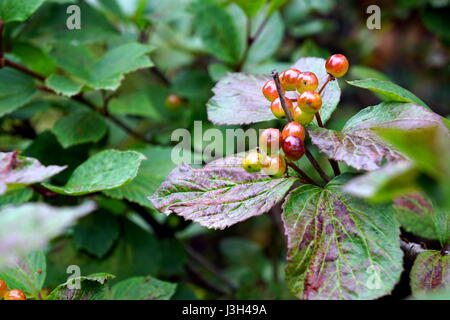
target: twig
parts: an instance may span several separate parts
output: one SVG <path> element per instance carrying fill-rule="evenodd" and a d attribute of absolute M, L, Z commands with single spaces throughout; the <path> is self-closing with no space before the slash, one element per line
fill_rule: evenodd
<path fill-rule="evenodd" d="M 405 252 L 406 256 L 412 259 L 414 259 L 421 253 L 427 250 L 425 249 L 423 249 L 419 244 L 412 242 L 408 242 L 402 239 L 401 238 L 400 243 L 401 249 Z"/>
<path fill-rule="evenodd" d="M 4 60 L 5 62 L 5 66 L 8 66 L 15 69 L 27 74 L 43 82 L 45 82 L 45 77 L 29 69 L 10 60 L 5 58 Z"/>
<path fill-rule="evenodd" d="M 288 107 L 287 106 L 285 98 L 280 81 L 278 72 L 276 72 L 275 69 L 272 73 L 272 75 L 274 82 L 275 82 L 279 98 L 283 109 L 289 122 L 292 122 L 293 120 L 291 113 Z"/>
<path fill-rule="evenodd" d="M 314 168 L 325 182 L 329 182 L 330 180 L 330 179 L 326 173 L 323 170 L 319 164 L 315 159 L 311 153 L 310 154 L 309 150 L 305 149 L 305 153 L 308 159 Z"/>
<path fill-rule="evenodd" d="M 301 181 L 302 183 L 309 184 L 317 185 L 318 187 L 318 184 L 311 178 L 301 169 L 294 163 L 289 161 L 287 161 L 287 165 L 289 166 L 299 174 L 303 178 Z"/>

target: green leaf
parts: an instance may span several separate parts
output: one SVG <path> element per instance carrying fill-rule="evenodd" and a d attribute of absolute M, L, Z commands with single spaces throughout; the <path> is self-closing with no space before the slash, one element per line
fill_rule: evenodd
<path fill-rule="evenodd" d="M 58 43 L 50 54 L 61 68 L 75 77 L 84 84 L 98 90 L 100 89 L 115 90 L 120 86 L 125 74 L 135 71 L 139 69 L 154 66 L 147 54 L 153 50 L 153 46 L 144 45 L 132 42 L 121 45 L 110 50 L 101 58 L 97 58 L 87 46 L 62 43 Z"/>
<path fill-rule="evenodd" d="M 9 191 L 2 195 L 0 195 L 0 207 L 6 205 L 10 204 L 13 205 L 18 205 L 28 201 L 32 198 L 33 194 L 32 190 L 28 188 L 22 188 L 20 189 L 16 189 Z"/>
<path fill-rule="evenodd" d="M 30 16 L 43 4 L 45 0 L 2 0 L 0 3 L 0 18 L 6 22 L 19 21 L 24 21 Z"/>
<path fill-rule="evenodd" d="M 76 277 L 70 279 L 53 290 L 47 298 L 47 300 L 96 300 L 100 298 L 107 289 L 105 283 L 109 280 L 115 278 L 115 276 L 111 274 L 105 273 L 96 273 L 88 276 L 84 276 Z M 79 289 L 75 288 L 77 282 L 79 282 Z"/>
<path fill-rule="evenodd" d="M 405 230 L 421 237 L 433 240 L 439 240 L 444 247 L 450 238 L 450 214 L 447 213 L 445 209 L 439 207 L 433 204 L 432 200 L 421 194 L 416 192 L 399 197 L 394 200 L 394 207 L 396 210 L 396 215 L 397 219 L 402 225 Z"/>
<path fill-rule="evenodd" d="M 365 66 L 359 65 L 355 65 L 350 68 L 350 75 L 355 79 L 360 79 L 367 78 L 381 80 L 386 81 L 390 81 L 390 80 L 387 76 L 380 72 L 374 69 Z"/>
<path fill-rule="evenodd" d="M 2 68 L 0 71 L 0 117 L 12 112 L 25 105 L 33 99 L 37 93 L 34 83 L 32 78 L 12 68 Z"/>
<path fill-rule="evenodd" d="M 401 87 L 396 84 L 389 81 L 376 79 L 367 79 L 363 80 L 346 81 L 351 85 L 369 90 L 379 94 L 382 98 L 386 101 L 407 102 L 416 104 L 428 108 L 428 107 L 424 102 L 409 91 Z"/>
<path fill-rule="evenodd" d="M 124 95 L 117 98 L 111 99 L 108 109 L 112 114 L 121 115 L 128 115 L 141 116 L 157 120 L 161 119 L 161 116 L 146 91 L 136 92 Z"/>
<path fill-rule="evenodd" d="M 110 250 L 118 238 L 119 236 L 119 225 L 115 216 L 108 212 L 100 210 L 80 220 L 74 228 L 74 244 L 78 250 L 83 250 L 99 258 L 103 258 Z"/>
<path fill-rule="evenodd" d="M 203 41 L 206 51 L 221 60 L 227 63 L 233 64 L 238 62 L 240 58 L 241 48 L 241 43 L 239 40 L 239 34 L 234 23 L 232 18 L 225 9 L 212 0 L 197 0 L 192 4 L 191 9 L 194 16 L 194 24 L 196 32 Z"/>
<path fill-rule="evenodd" d="M 49 240 L 63 232 L 69 226 L 78 218 L 85 215 L 94 210 L 95 206 L 94 202 L 87 202 L 77 207 L 70 207 L 64 208 L 58 207 L 52 207 L 45 204 L 33 203 L 23 204 L 19 206 L 6 206 L 0 210 L 0 242 L 2 245 L 0 248 L 0 268 L 14 264 L 20 259 L 29 253 L 46 245 Z"/>
<path fill-rule="evenodd" d="M 89 110 L 82 110 L 70 114 L 59 119 L 54 126 L 52 130 L 61 145 L 66 148 L 79 144 L 90 142 L 97 142 L 107 133 L 107 125 L 103 117 L 97 112 Z"/>
<path fill-rule="evenodd" d="M 290 0 L 270 0 L 270 3 L 268 11 L 268 15 L 270 15 L 272 14 L 280 8 Z"/>
<path fill-rule="evenodd" d="M 135 277 L 120 282 L 116 284 L 106 293 L 100 299 L 113 300 L 169 300 L 175 292 L 177 285 L 150 277 Z"/>
<path fill-rule="evenodd" d="M 64 187 L 60 187 L 48 184 L 44 184 L 45 187 L 57 193 L 76 196 L 112 189 L 122 186 L 132 181 L 137 175 L 140 164 L 145 158 L 142 154 L 134 151 L 127 151 L 105 150 L 93 156 L 74 170 L 72 175 L 67 183 Z"/>
<path fill-rule="evenodd" d="M 48 75 L 54 71 L 56 67 L 56 65 L 49 55 L 43 49 L 28 42 L 20 42 L 14 41 L 14 45 L 11 52 L 13 56 L 18 58 L 21 62 L 32 70 L 39 73 L 44 75 Z"/>
<path fill-rule="evenodd" d="M 32 184 L 39 183 L 63 171 L 67 167 L 53 166 L 44 167 L 37 159 L 19 156 L 17 152 L 3 153 L 0 152 L 0 196 L 9 190 L 23 187 Z"/>
<path fill-rule="evenodd" d="M 389 294 L 400 278 L 402 270 L 402 253 L 399 242 L 399 225 L 394 218 L 392 206 L 383 205 L 371 205 L 361 200 L 343 194 L 340 189 L 349 176 L 341 176 L 331 181 L 324 189 L 311 185 L 301 186 L 290 193 L 284 205 L 283 219 L 288 240 L 288 264 L 286 270 L 286 279 L 292 292 L 301 299 L 374 299 Z"/>
<path fill-rule="evenodd" d="M 0 271 L 0 279 L 2 279 L 9 285 L 7 287 L 21 290 L 28 295 L 31 295 L 37 297 L 43 288 L 44 283 L 46 276 L 46 259 L 43 251 L 36 251 L 29 254 L 15 265 L 14 265 L 9 268 Z"/>
<path fill-rule="evenodd" d="M 83 85 L 72 80 L 64 76 L 62 76 L 57 74 L 53 74 L 46 79 L 46 86 L 54 91 L 59 94 L 64 96 L 71 97 L 77 94 L 81 91 Z"/>
<path fill-rule="evenodd" d="M 237 4 L 246 14 L 249 18 L 253 18 L 265 5 L 266 4 L 266 0 L 254 0 L 250 1 L 246 0 L 233 0 L 233 2 Z"/>
<path fill-rule="evenodd" d="M 255 216 L 266 213 L 281 200 L 296 180 L 295 178 L 285 178 L 273 179 L 268 175 L 247 173 L 242 167 L 243 155 L 237 155 L 211 162 L 201 169 L 197 169 L 185 164 L 180 165 L 171 172 L 165 181 L 149 199 L 160 212 L 167 214 L 174 213 L 208 228 L 222 229 Z"/>
<path fill-rule="evenodd" d="M 443 255 L 438 251 L 428 250 L 419 254 L 416 258 L 410 274 L 411 282 L 411 289 L 414 297 L 420 297 L 430 293 L 438 292 L 442 290 L 450 290 L 450 255 Z"/>
<path fill-rule="evenodd" d="M 116 199 L 126 199 L 147 207 L 153 207 L 151 203 L 148 199 L 148 195 L 156 191 L 157 187 L 162 183 L 167 176 L 175 167 L 175 165 L 171 159 L 172 148 L 153 146 L 147 146 L 147 147 L 134 150 L 141 153 L 149 160 L 143 162 L 135 179 L 128 184 L 122 187 L 110 190 L 104 192 L 106 195 Z"/>

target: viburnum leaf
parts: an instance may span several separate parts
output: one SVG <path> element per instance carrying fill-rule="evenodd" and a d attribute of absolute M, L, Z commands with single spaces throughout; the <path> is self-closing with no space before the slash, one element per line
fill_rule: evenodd
<path fill-rule="evenodd" d="M 399 243 L 399 223 L 395 220 L 392 207 L 388 205 L 372 205 L 356 198 L 351 197 L 341 192 L 341 185 L 347 181 L 349 176 L 339 176 L 331 181 L 325 188 L 309 185 L 301 186 L 290 193 L 283 207 L 283 220 L 288 241 L 288 264 L 286 270 L 286 278 L 291 291 L 300 299 L 373 299 L 389 294 L 399 280 L 402 269 L 402 253 Z"/>
<path fill-rule="evenodd" d="M 85 276 L 71 278 L 66 282 L 60 285 L 53 290 L 47 298 L 47 300 L 96 300 L 101 299 L 102 296 L 107 289 L 106 283 L 107 281 L 115 278 L 115 276 L 111 274 L 105 273 L 98 273 Z"/>
<path fill-rule="evenodd" d="M 141 162 L 146 159 L 143 154 L 133 151 L 106 150 L 94 155 L 75 169 L 66 185 L 62 187 L 49 184 L 44 184 L 45 187 L 57 193 L 76 196 L 112 189 L 122 186 L 132 181 L 136 176 Z"/>
<path fill-rule="evenodd" d="M 428 106 L 420 99 L 412 93 L 396 84 L 391 82 L 387 80 L 375 79 L 366 79 L 362 80 L 346 81 L 351 85 L 373 91 L 385 101 L 405 102 L 409 103 L 413 103 L 428 108 Z"/>
<path fill-rule="evenodd" d="M 405 158 L 395 149 L 379 137 L 375 130 L 382 128 L 394 128 L 408 130 L 433 126 L 442 126 L 442 118 L 424 107 L 409 103 L 385 102 L 378 105 L 370 107 L 364 109 L 354 116 L 347 122 L 342 131 L 338 131 L 321 128 L 315 128 L 308 130 L 313 144 L 317 146 L 322 153 L 335 160 L 345 162 L 350 166 L 360 170 L 366 170 L 370 171 L 379 169 L 384 159 L 388 162 L 396 162 Z"/>
<path fill-rule="evenodd" d="M 207 105 L 208 119 L 215 124 L 220 125 L 236 125 L 254 123 L 276 119 L 272 113 L 270 107 L 270 102 L 263 97 L 262 88 L 266 81 L 272 78 L 267 75 L 252 75 L 244 73 L 230 73 L 219 81 L 213 89 L 214 96 L 210 100 Z M 327 85 L 323 92 L 323 105 L 320 111 L 321 116 L 324 123 L 328 120 L 335 109 L 340 99 L 340 89 L 337 81 L 333 81 Z M 328 76 L 325 69 L 325 60 L 320 58 L 302 58 L 295 63 L 292 67 L 305 71 L 311 71 L 315 73 L 319 80 L 319 86 L 322 85 Z M 289 97 L 293 93 L 288 93 Z"/>
<path fill-rule="evenodd" d="M 437 292 L 443 290 L 450 290 L 450 256 L 441 254 L 441 252 L 432 250 L 426 250 L 418 255 L 415 260 L 410 276 L 411 282 L 411 289 L 414 296 L 419 297 L 431 292 Z"/>
<path fill-rule="evenodd" d="M 38 296 L 43 287 L 46 276 L 46 262 L 45 253 L 40 250 L 32 252 L 9 268 L 0 271 L 0 278 L 7 282 L 9 288 L 19 289 L 30 295 Z"/>
<path fill-rule="evenodd" d="M 99 299 L 108 300 L 169 300 L 175 292 L 177 285 L 175 284 L 163 281 L 150 277 L 133 277 L 135 278 L 130 278 L 117 283 Z"/>
<path fill-rule="evenodd" d="M 46 0 L 2 0 L 0 3 L 0 18 L 6 22 L 19 21 L 24 21 L 36 11 Z"/>
<path fill-rule="evenodd" d="M 81 83 L 78 83 L 67 77 L 56 74 L 52 74 L 47 78 L 45 82 L 47 87 L 53 90 L 57 93 L 68 97 L 72 97 L 80 92 L 83 86 Z"/>
<path fill-rule="evenodd" d="M 76 112 L 75 112 L 61 118 L 56 122 L 52 130 L 61 145 L 66 148 L 79 144 L 90 142 L 97 142 L 107 133 L 107 124 L 103 117 L 97 112 L 89 110 L 81 110 Z"/>
<path fill-rule="evenodd" d="M 25 186 L 30 184 L 39 183 L 63 171 L 67 167 L 55 166 L 43 166 L 37 159 L 20 156 L 17 152 L 10 152 L 8 153 L 0 153 L 0 195 L 5 194 L 9 188 L 10 190 Z"/>
<path fill-rule="evenodd" d="M 433 240 L 440 240 L 441 244 L 444 245 L 450 240 L 450 214 L 447 213 L 445 209 L 435 206 L 430 200 L 430 199 L 418 192 L 414 192 L 397 198 L 394 201 L 394 207 L 396 210 L 396 215 L 397 219 L 402 225 L 405 230 L 421 237 Z"/>
<path fill-rule="evenodd" d="M 6 206 L 0 210 L 0 268 L 14 265 L 29 253 L 46 245 L 48 241 L 62 232 L 77 219 L 87 214 L 95 209 L 95 202 L 87 202 L 77 207 L 53 207 L 45 204 L 35 203 L 28 203 L 17 206 Z"/>
<path fill-rule="evenodd" d="M 31 77 L 11 68 L 2 68 L 0 71 L 0 118 L 4 115 L 12 112 L 28 103 L 37 93 L 33 80 Z"/>
<path fill-rule="evenodd" d="M 296 180 L 295 178 L 285 178 L 273 179 L 269 176 L 258 173 L 254 174 L 248 173 L 242 168 L 242 156 L 237 155 L 211 162 L 201 169 L 197 169 L 185 164 L 180 165 L 170 173 L 166 180 L 149 199 L 160 212 L 167 214 L 174 213 L 208 228 L 222 229 L 254 216 L 260 215 L 268 211 L 281 200 Z"/>

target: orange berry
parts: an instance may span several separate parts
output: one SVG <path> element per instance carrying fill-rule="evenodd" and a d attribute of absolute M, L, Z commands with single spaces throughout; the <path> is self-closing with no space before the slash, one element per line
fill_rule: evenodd
<path fill-rule="evenodd" d="M 311 113 L 315 113 L 321 109 L 322 105 L 322 101 L 321 97 L 319 93 L 315 91 L 306 91 L 300 95 L 298 99 L 298 107 L 303 111 Z"/>
<path fill-rule="evenodd" d="M 349 62 L 348 60 L 344 55 L 340 54 L 334 54 L 328 58 L 325 65 L 327 73 L 337 78 L 344 76 L 347 72 L 349 68 Z"/>
<path fill-rule="evenodd" d="M 301 71 L 297 69 L 292 68 L 284 71 L 279 75 L 280 82 L 285 90 L 289 91 L 293 91 L 296 90 L 297 84 L 297 80 L 299 76 L 301 73 Z"/>
<path fill-rule="evenodd" d="M 4 294 L 4 299 L 7 300 L 26 300 L 26 297 L 22 290 L 16 289 L 12 289 L 14 290 L 7 291 L 5 295 Z"/>
<path fill-rule="evenodd" d="M 302 93 L 306 91 L 313 91 L 317 89 L 319 84 L 319 81 L 316 75 L 312 72 L 302 72 L 299 76 L 297 80 L 296 88 L 299 93 Z"/>
<path fill-rule="evenodd" d="M 299 138 L 303 141 L 304 141 L 306 135 L 304 127 L 300 124 L 298 122 L 292 121 L 287 124 L 283 129 L 281 133 L 281 138 L 283 142 L 288 136 L 295 136 Z"/>
<path fill-rule="evenodd" d="M 274 80 L 271 80 L 267 82 L 266 83 L 262 88 L 262 92 L 266 99 L 270 101 L 274 101 L 277 97 L 278 99 L 278 94 L 275 82 Z M 283 91 L 284 93 L 284 88 Z"/>
<path fill-rule="evenodd" d="M 285 111 L 284 110 L 282 106 L 280 98 L 276 98 L 272 103 L 271 106 L 271 110 L 274 115 L 279 119 L 282 119 L 286 117 Z M 293 105 L 289 98 L 288 100 L 286 97 L 286 105 L 292 113 Z"/>

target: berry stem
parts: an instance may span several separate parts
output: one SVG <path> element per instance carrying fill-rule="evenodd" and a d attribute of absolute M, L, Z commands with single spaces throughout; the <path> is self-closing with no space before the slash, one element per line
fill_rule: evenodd
<path fill-rule="evenodd" d="M 318 186 L 320 186 L 310 177 L 301 169 L 294 163 L 290 161 L 286 161 L 287 165 L 293 169 L 295 171 L 302 177 L 301 182 L 305 184 L 312 184 Z"/>
<path fill-rule="evenodd" d="M 326 80 L 322 86 L 319 90 L 318 93 L 321 94 L 322 94 L 323 90 L 324 90 L 328 83 L 336 79 L 334 78 L 336 77 L 334 77 L 330 75 L 329 74 Z"/>
<path fill-rule="evenodd" d="M 293 120 L 291 113 L 288 107 L 287 107 L 285 95 L 284 95 L 280 81 L 278 72 L 275 71 L 275 69 L 272 73 L 272 76 L 274 81 L 276 85 L 277 90 L 280 100 L 280 102 L 284 111 L 289 122 L 292 122 Z"/>
<path fill-rule="evenodd" d="M 314 168 L 325 182 L 329 182 L 330 180 L 330 179 L 326 173 L 323 170 L 319 164 L 315 159 L 311 153 L 310 154 L 309 150 L 305 149 L 305 154 L 310 162 Z"/>

